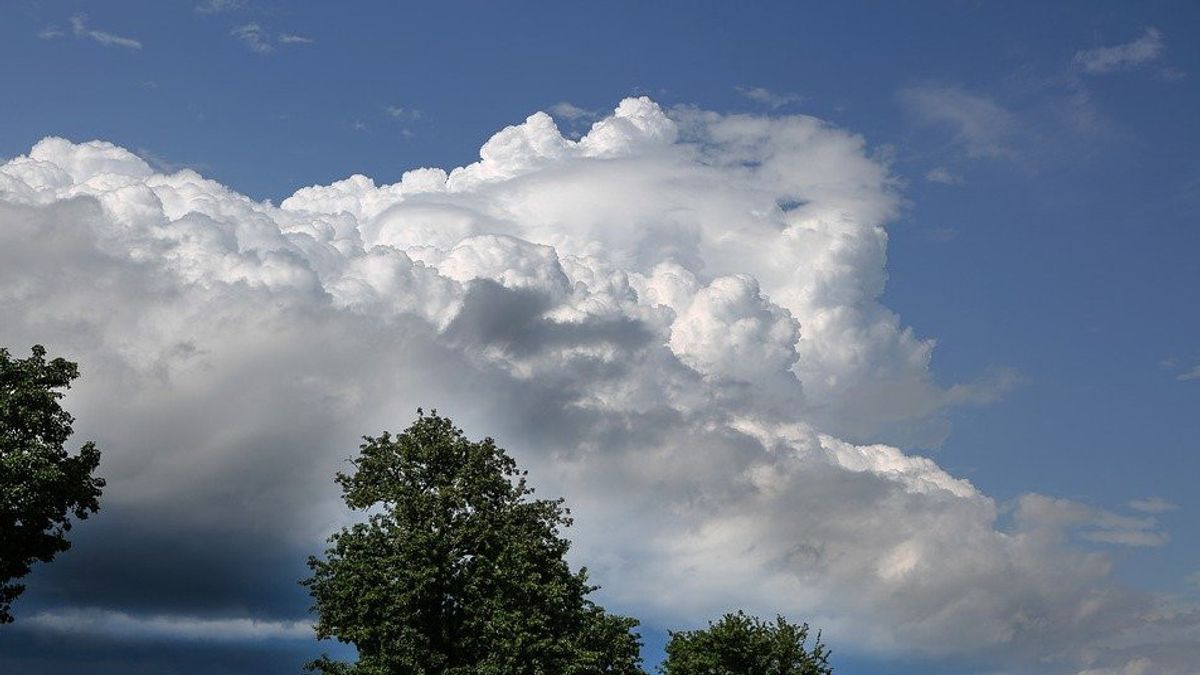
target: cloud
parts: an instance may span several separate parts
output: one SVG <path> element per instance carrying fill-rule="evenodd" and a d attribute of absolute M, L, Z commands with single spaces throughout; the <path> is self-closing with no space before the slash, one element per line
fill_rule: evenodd
<path fill-rule="evenodd" d="M 761 104 L 773 110 L 789 105 L 797 104 L 804 101 L 804 97 L 798 94 L 792 93 L 776 93 L 761 87 L 737 87 L 737 91 L 746 98 Z"/>
<path fill-rule="evenodd" d="M 758 384 L 776 375 L 792 378 L 791 366 L 798 358 L 795 346 L 799 338 L 800 326 L 787 310 L 773 304 L 763 296 L 756 280 L 746 275 L 718 277 L 705 287 L 694 289 L 686 306 L 681 303 L 672 326 L 668 344 L 681 361 L 706 376 L 737 379 L 747 383 Z M 686 270 L 674 269 L 673 274 L 690 275 Z"/>
<path fill-rule="evenodd" d="M 1174 357 L 1170 357 L 1160 361 L 1159 366 L 1168 371 L 1174 371 L 1174 378 L 1179 382 L 1200 380 L 1200 364 L 1189 368 L 1181 363 L 1181 359 Z"/>
<path fill-rule="evenodd" d="M 282 33 L 275 37 L 273 42 L 271 34 L 256 22 L 252 22 L 232 28 L 229 34 L 241 42 L 252 51 L 263 54 L 275 51 L 275 43 L 286 45 L 312 44 L 316 41 L 309 37 L 294 34 Z"/>
<path fill-rule="evenodd" d="M 989 98 L 953 86 L 931 85 L 921 85 L 900 90 L 899 97 L 901 104 L 910 115 L 923 124 L 947 128 L 952 132 L 954 140 L 969 157 L 984 158 L 1016 158 L 1015 144 L 1019 127 L 1015 116 Z"/>
<path fill-rule="evenodd" d="M 242 42 L 249 49 L 257 53 L 267 53 L 272 52 L 274 48 L 269 36 L 258 23 L 253 22 L 231 28 L 230 35 Z"/>
<path fill-rule="evenodd" d="M 549 112 L 556 118 L 573 122 L 576 121 L 589 121 L 600 118 L 603 114 L 599 111 L 585 109 L 568 102 L 563 101 L 556 104 L 550 107 Z"/>
<path fill-rule="evenodd" d="M 143 148 L 138 148 L 135 153 L 144 160 L 154 169 L 159 172 L 165 173 L 174 172 L 184 169 L 190 169 L 196 171 L 203 171 L 209 168 L 206 164 L 197 162 L 181 162 L 166 158 L 150 150 Z"/>
<path fill-rule="evenodd" d="M 217 14 L 235 11 L 241 9 L 245 3 L 241 0 L 205 0 L 194 7 L 195 12 L 201 14 Z"/>
<path fill-rule="evenodd" d="M 955 185 L 964 183 L 963 178 L 944 167 L 935 167 L 927 172 L 925 175 L 926 180 L 937 183 L 948 185 Z"/>
<path fill-rule="evenodd" d="M 84 375 L 67 399 L 79 437 L 98 440 L 108 485 L 104 516 L 86 524 L 74 549 L 41 577 L 83 610 L 45 610 L 93 632 L 106 629 L 85 617 L 246 617 L 301 629 L 289 604 L 303 559 L 344 519 L 331 478 L 363 434 L 406 426 L 416 406 L 437 407 L 475 436 L 492 435 L 514 452 L 545 496 L 566 495 L 576 517 L 573 556 L 589 565 L 608 605 L 659 626 L 693 626 L 732 607 L 807 619 L 847 651 L 967 658 L 985 668 L 1057 673 L 1200 657 L 1200 618 L 1180 600 L 1126 589 L 1112 576 L 1111 546 L 1160 544 L 1167 537 L 1151 516 L 1128 516 L 1038 494 L 1005 505 L 900 444 L 933 444 L 946 434 L 948 409 L 995 400 L 1017 380 L 1003 369 L 977 381 L 941 387 L 930 371 L 933 346 L 883 304 L 888 224 L 901 209 L 896 180 L 856 135 L 808 116 L 724 115 L 625 99 L 577 141 L 562 135 L 549 115 L 538 113 L 493 135 L 468 167 L 412 169 L 391 185 L 360 176 L 301 189 L 278 205 L 256 201 L 187 169 L 163 174 L 137 155 L 107 143 L 47 138 L 0 170 L 0 345 L 40 344 L 80 362 Z"/>
<path fill-rule="evenodd" d="M 165 615 L 137 616 L 117 611 L 90 608 L 44 611 L 22 620 L 29 625 L 55 633 L 73 633 L 102 636 L 127 641 L 160 640 L 233 642 L 247 641 L 312 639 L 314 635 L 311 620 L 278 621 L 249 618 L 213 618 Z"/>
<path fill-rule="evenodd" d="M 1074 57 L 1074 63 L 1080 66 L 1087 73 L 1100 74 L 1137 68 L 1157 60 L 1165 49 L 1161 34 L 1156 28 L 1151 27 L 1146 29 L 1142 36 L 1131 42 L 1114 46 L 1100 47 L 1078 51 Z"/>
<path fill-rule="evenodd" d="M 384 111 L 391 117 L 400 120 L 414 121 L 421 118 L 422 114 L 420 110 L 398 106 L 387 106 Z"/>
<path fill-rule="evenodd" d="M 1178 508 L 1176 505 L 1160 497 L 1150 497 L 1148 498 L 1131 500 L 1128 504 L 1129 508 L 1140 512 L 1154 514 L 1169 512 Z"/>
<path fill-rule="evenodd" d="M 279 35 L 278 40 L 281 44 L 311 44 L 315 43 L 315 40 L 309 37 L 293 34 L 288 34 L 284 33 Z"/>
<path fill-rule="evenodd" d="M 48 40 L 62 37 L 66 34 L 56 26 L 48 26 L 37 34 L 38 39 Z"/>
<path fill-rule="evenodd" d="M 89 28 L 87 24 L 87 17 L 83 14 L 78 14 L 70 18 L 73 33 L 78 37 L 87 37 L 104 46 L 113 46 L 134 49 L 142 49 L 142 43 L 135 39 Z"/>
<path fill-rule="evenodd" d="M 1176 375 L 1176 379 L 1180 381 L 1185 381 L 1200 380 L 1200 364 L 1190 369 Z"/>
<path fill-rule="evenodd" d="M 1156 674 L 1167 675 L 1149 659 L 1143 658 L 1137 658 L 1127 662 L 1122 666 L 1114 668 L 1110 668 L 1088 669 L 1080 672 L 1078 675 L 1147 675 Z M 1182 671 L 1172 671 L 1179 674 Z"/>
<path fill-rule="evenodd" d="M 1069 531 L 1078 531 L 1084 540 L 1135 547 L 1142 546 L 1156 547 L 1165 544 L 1168 539 L 1167 535 L 1158 529 L 1158 521 L 1152 517 L 1124 516 L 1069 500 L 1049 498 L 1041 495 L 1027 495 L 1018 500 L 1016 518 L 1020 522 L 1035 522 Z"/>

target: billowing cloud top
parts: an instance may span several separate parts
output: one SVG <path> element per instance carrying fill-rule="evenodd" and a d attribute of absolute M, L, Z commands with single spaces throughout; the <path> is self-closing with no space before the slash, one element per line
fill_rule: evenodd
<path fill-rule="evenodd" d="M 380 186 L 364 175 L 300 190 L 279 205 L 255 201 L 188 170 L 162 176 L 122 147 L 47 138 L 0 170 L 0 337 L 9 346 L 40 342 L 81 361 L 86 375 L 71 402 L 83 432 L 106 447 L 109 525 L 122 531 L 254 537 L 256 546 L 314 545 L 339 518 L 328 477 L 362 434 L 405 425 L 416 405 L 436 406 L 476 434 L 493 434 L 531 468 L 543 492 L 567 495 L 578 517 L 576 554 L 603 584 L 608 603 L 654 622 L 690 624 L 732 607 L 791 614 L 824 626 L 829 640 L 864 649 L 924 654 L 968 653 L 986 661 L 1037 664 L 1056 672 L 1151 662 L 1163 673 L 1198 655 L 1193 611 L 1116 586 L 1104 551 L 1073 540 L 1152 546 L 1165 541 L 1152 515 L 1123 516 L 1031 494 L 1008 510 L 931 461 L 880 443 L 933 446 L 946 434 L 945 407 L 993 397 L 1005 380 L 941 388 L 929 376 L 932 341 L 920 339 L 878 300 L 885 283 L 886 225 L 901 201 L 886 167 L 868 156 L 863 139 L 807 116 L 759 117 L 662 108 L 640 97 L 626 100 L 578 141 L 564 137 L 544 112 L 497 133 L 466 168 L 408 170 L 398 183 Z"/>

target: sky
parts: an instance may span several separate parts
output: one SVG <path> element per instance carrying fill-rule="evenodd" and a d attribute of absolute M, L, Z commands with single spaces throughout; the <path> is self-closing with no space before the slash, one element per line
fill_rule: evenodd
<path fill-rule="evenodd" d="M 606 608 L 642 618 L 648 663 L 659 660 L 667 630 L 695 627 L 733 608 L 807 621 L 824 632 L 839 675 L 882 673 L 1131 675 L 1200 673 L 1200 499 L 1194 490 L 1200 417 L 1199 229 L 1200 8 L 1191 3 L 437 3 L 127 2 L 13 1 L 0 8 L 0 341 L 17 356 L 36 343 L 79 362 L 83 375 L 64 402 L 76 417 L 76 440 L 95 439 L 108 483 L 100 514 L 72 531 L 73 549 L 31 574 L 13 625 L 0 628 L 0 673 L 292 673 L 323 650 L 353 656 L 312 639 L 303 561 L 348 519 L 332 479 L 363 435 L 405 428 L 420 405 L 449 415 L 472 437 L 493 436 L 527 468 L 541 496 L 565 496 L 574 513 L 572 562 L 588 565 Z"/>

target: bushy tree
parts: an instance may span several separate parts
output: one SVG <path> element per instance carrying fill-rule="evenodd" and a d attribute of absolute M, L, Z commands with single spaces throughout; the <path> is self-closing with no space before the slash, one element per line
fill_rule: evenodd
<path fill-rule="evenodd" d="M 577 675 L 642 673 L 637 620 L 609 614 L 587 597 L 596 588 L 588 584 L 586 570 L 572 572 L 564 558 L 570 545 L 560 532 L 572 522 L 561 500 L 535 499 L 515 461 L 489 438 L 473 443 L 448 418 L 419 412 L 414 424 L 398 436 L 366 437 L 351 472 L 337 474 L 346 505 L 365 514 L 366 520 L 333 534 L 324 559 L 309 558 L 312 576 L 304 582 L 315 601 L 317 635 L 356 645 L 359 660 L 351 665 L 323 657 L 309 664 L 309 670 L 338 675 Z"/>
<path fill-rule="evenodd" d="M 11 604 L 24 590 L 24 586 L 14 581 L 28 574 L 34 561 L 48 562 L 71 546 L 65 535 L 71 528 L 70 514 L 82 520 L 97 511 L 104 480 L 91 475 L 98 466 L 100 452 L 92 442 L 85 443 L 77 455 L 70 456 L 63 446 L 71 435 L 73 419 L 59 404 L 63 392 L 79 374 L 76 364 L 60 358 L 45 361 L 46 350 L 41 345 L 33 347 L 30 358 L 13 359 L 6 349 L 0 348 L 0 623 L 12 623 Z"/>
<path fill-rule="evenodd" d="M 819 633 L 811 648 L 807 647 L 809 628 L 807 624 L 791 624 L 780 615 L 772 624 L 739 612 L 726 615 L 706 629 L 671 633 L 666 649 L 667 657 L 659 670 L 666 675 L 828 675 L 833 672 L 828 662 L 830 651 L 822 644 Z"/>

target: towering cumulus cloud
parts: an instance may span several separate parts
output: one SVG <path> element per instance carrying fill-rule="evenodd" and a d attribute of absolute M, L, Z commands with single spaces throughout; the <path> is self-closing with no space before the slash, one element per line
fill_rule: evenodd
<path fill-rule="evenodd" d="M 830 641 L 849 648 L 923 655 L 967 655 L 995 665 L 1063 672 L 1181 672 L 1200 659 L 1194 610 L 1117 585 L 1104 545 L 1154 545 L 1165 540 L 1152 516 L 1128 517 L 1033 494 L 1005 508 L 928 460 L 888 445 L 930 447 L 945 435 L 944 409 L 993 396 L 1000 382 L 938 387 L 928 372 L 933 341 L 920 338 L 883 304 L 887 223 L 901 203 L 886 166 L 870 158 L 861 138 L 809 117 L 726 116 L 684 108 L 670 112 L 644 98 L 626 100 L 578 141 L 564 137 L 545 113 L 495 134 L 469 167 L 408 170 L 398 183 L 381 186 L 362 176 L 300 190 L 277 206 L 255 201 L 188 170 L 164 176 L 119 146 L 47 138 L 0 169 L 0 342 L 13 347 L 40 342 L 83 363 L 86 375 L 69 402 L 86 434 L 106 448 L 107 512 L 94 526 L 116 538 L 164 543 L 139 574 L 105 577 L 105 592 L 79 585 L 63 612 L 229 615 L 254 602 L 218 584 L 200 595 L 121 593 L 121 584 L 156 584 L 152 566 L 174 565 L 185 577 L 196 547 L 206 548 L 205 574 L 245 580 L 247 558 L 315 548 L 338 516 L 330 477 L 363 434 L 404 426 L 417 405 L 436 406 L 474 434 L 492 433 L 530 468 L 542 493 L 567 495 L 577 515 L 575 555 L 590 564 L 609 604 L 660 625 L 686 625 L 732 607 L 785 612 L 823 626 Z M 92 546 L 96 570 L 114 564 Z"/>

